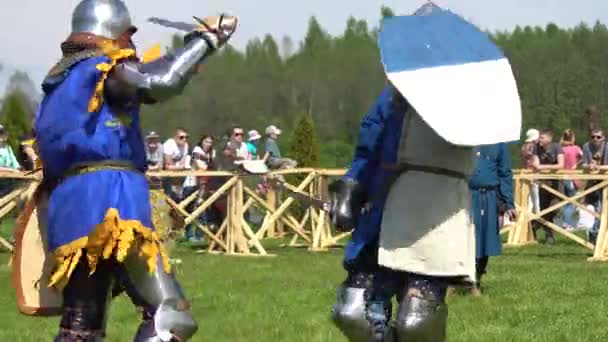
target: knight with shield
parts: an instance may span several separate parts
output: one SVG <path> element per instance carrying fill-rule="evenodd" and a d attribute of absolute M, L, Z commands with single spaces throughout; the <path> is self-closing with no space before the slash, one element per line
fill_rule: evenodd
<path fill-rule="evenodd" d="M 455 14 L 429 3 L 410 16 L 399 16 L 385 19 L 379 34 L 379 45 L 382 61 L 389 83 L 361 123 L 359 140 L 352 164 L 346 175 L 331 186 L 332 199 L 331 220 L 341 231 L 354 229 L 352 239 L 346 249 L 344 264 L 349 275 L 338 290 L 338 299 L 332 310 L 333 321 L 350 341 L 440 342 L 445 340 L 448 309 L 444 298 L 449 284 L 475 281 L 475 231 L 471 215 L 471 197 L 467 180 L 474 167 L 474 147 L 518 140 L 520 135 L 521 107 L 517 87 L 509 61 L 485 33 Z M 392 320 L 390 302 L 395 295 L 399 306 L 396 317 Z"/>

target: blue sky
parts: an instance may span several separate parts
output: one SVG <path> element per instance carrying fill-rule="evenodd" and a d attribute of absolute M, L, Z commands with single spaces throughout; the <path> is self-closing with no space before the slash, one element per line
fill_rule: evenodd
<path fill-rule="evenodd" d="M 326 30 L 333 34 L 340 34 L 344 29 L 346 19 L 350 16 L 367 20 L 371 26 L 378 24 L 382 4 L 392 7 L 399 14 L 410 14 L 427 0 L 207 0 L 126 0 L 136 24 L 140 29 L 136 37 L 137 46 L 144 49 L 157 42 L 168 43 L 171 31 L 145 22 L 148 17 L 157 16 L 175 20 L 188 21 L 192 15 L 202 16 L 226 12 L 240 17 L 241 25 L 232 42 L 238 48 L 244 47 L 249 39 L 269 33 L 278 38 L 288 35 L 298 42 L 305 34 L 308 18 L 314 14 Z M 14 69 L 26 70 L 36 82 L 40 81 L 48 69 L 60 56 L 59 43 L 69 34 L 71 11 L 79 0 L 30 0 L 8 1 L 9 5 L 5 4 L 0 12 L 0 63 L 6 67 L 0 71 L 0 94 L 4 91 L 6 80 Z M 608 0 L 436 0 L 436 4 L 460 14 L 482 28 L 493 30 L 507 30 L 519 25 L 545 25 L 550 22 L 569 27 L 584 21 L 592 25 L 597 19 L 608 24 Z"/>

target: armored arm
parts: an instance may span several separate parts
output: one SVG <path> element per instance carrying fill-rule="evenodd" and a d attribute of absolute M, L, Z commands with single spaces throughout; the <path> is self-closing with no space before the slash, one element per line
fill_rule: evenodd
<path fill-rule="evenodd" d="M 105 85 L 105 91 L 108 97 L 120 98 L 126 95 L 136 96 L 144 103 L 154 103 L 163 101 L 181 93 L 185 86 L 189 81 L 198 65 L 227 42 L 236 29 L 237 21 L 235 17 L 218 17 L 215 23 L 203 29 L 194 31 L 185 36 L 185 47 L 174 54 L 167 55 L 153 62 L 146 64 L 130 61 L 120 63 L 114 67 Z"/>
<path fill-rule="evenodd" d="M 339 229 L 345 231 L 353 229 L 357 226 L 358 218 L 368 192 L 370 177 L 380 161 L 381 150 L 385 121 L 394 109 L 392 89 L 387 88 L 380 96 L 372 109 L 361 121 L 359 139 L 351 166 L 344 177 L 330 186 L 332 207 L 330 211 L 332 223 Z"/>

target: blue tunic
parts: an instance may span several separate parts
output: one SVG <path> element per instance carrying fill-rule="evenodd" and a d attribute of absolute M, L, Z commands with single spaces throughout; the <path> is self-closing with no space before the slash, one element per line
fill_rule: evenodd
<path fill-rule="evenodd" d="M 129 113 L 114 114 L 109 104 L 103 104 L 98 113 L 88 113 L 89 101 L 102 74 L 96 67 L 98 64 L 110 62 L 109 58 L 102 56 L 81 61 L 69 70 L 69 75 L 56 88 L 46 95 L 42 102 L 35 121 L 35 131 L 46 177 L 53 179 L 61 177 L 75 164 L 105 161 L 122 161 L 129 162 L 136 166 L 141 172 L 122 170 L 105 170 L 69 177 L 58 185 L 50 195 L 48 213 L 48 232 L 49 246 L 51 251 L 78 239 L 87 236 L 96 225 L 101 223 L 110 208 L 116 209 L 122 219 L 139 221 L 143 226 L 152 228 L 151 213 L 147 181 L 143 172 L 146 166 L 144 144 L 139 128 L 139 108 L 133 108 Z"/>
<path fill-rule="evenodd" d="M 391 178 L 391 171 L 383 168 L 382 164 L 396 164 L 404 116 L 404 112 L 395 110 L 392 100 L 395 90 L 388 86 L 381 94 L 370 111 L 362 120 L 360 127 L 359 139 L 351 166 L 344 177 L 357 180 L 368 195 L 374 200 L 371 209 L 361 216 L 345 251 L 345 263 L 354 260 L 365 246 L 378 240 L 381 224 L 385 201 L 384 197 L 376 197 L 378 191 L 385 187 L 385 182 Z"/>
<path fill-rule="evenodd" d="M 469 181 L 469 187 L 472 192 L 472 208 L 476 232 L 476 258 L 501 255 L 502 246 L 499 231 L 499 220 L 498 213 L 500 200 L 506 205 L 506 209 L 513 209 L 513 186 L 510 154 L 506 143 L 477 147 L 476 152 L 477 161 L 475 170 Z"/>

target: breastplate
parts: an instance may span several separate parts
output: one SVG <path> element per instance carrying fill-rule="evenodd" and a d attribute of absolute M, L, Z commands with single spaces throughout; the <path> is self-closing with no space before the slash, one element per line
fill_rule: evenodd
<path fill-rule="evenodd" d="M 422 118 L 414 109 L 410 108 L 406 114 L 401 132 L 398 154 L 398 164 L 410 164 L 429 167 L 441 168 L 469 175 L 472 173 L 474 165 L 474 154 L 473 147 L 452 145 L 445 140 L 434 131 Z"/>

